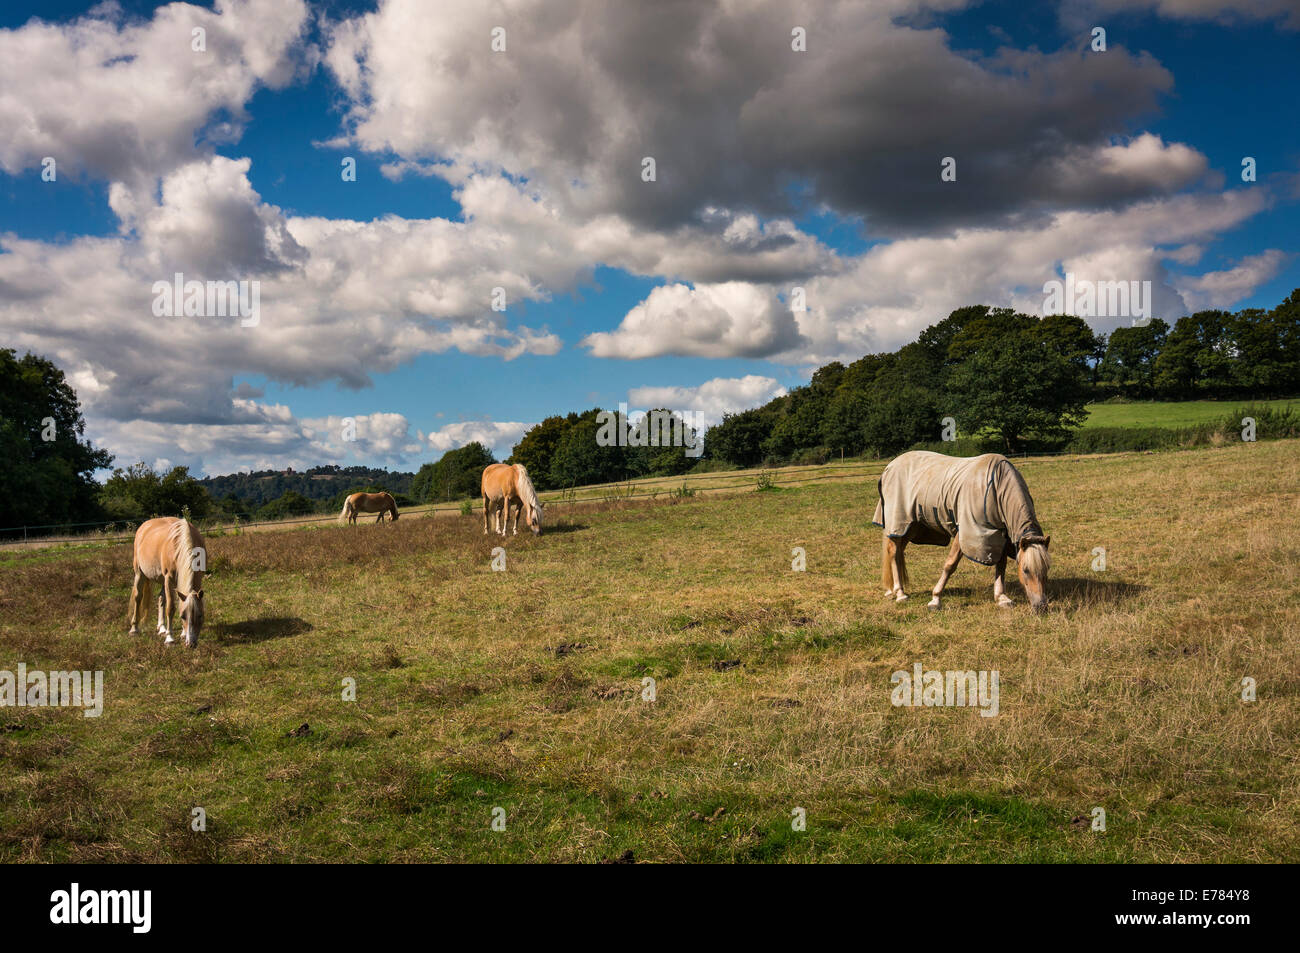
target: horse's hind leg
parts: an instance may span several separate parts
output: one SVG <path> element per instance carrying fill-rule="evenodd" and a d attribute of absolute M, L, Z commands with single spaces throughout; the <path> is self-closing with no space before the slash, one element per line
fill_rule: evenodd
<path fill-rule="evenodd" d="M 906 539 L 893 539 L 892 544 L 892 558 L 894 589 L 894 597 L 896 602 L 905 601 L 909 598 L 903 590 L 907 580 L 907 574 L 904 557 Z"/>
<path fill-rule="evenodd" d="M 928 604 L 928 608 L 939 610 L 941 603 L 941 596 L 948 580 L 961 558 L 962 554 L 958 538 L 954 535 L 938 581 L 932 591 L 933 598 Z"/>
<path fill-rule="evenodd" d="M 129 635 L 140 635 L 138 626 L 144 612 L 144 608 L 149 598 L 150 588 L 147 578 L 137 569 L 134 574 L 131 598 L 131 606 L 129 620 Z"/>
<path fill-rule="evenodd" d="M 1014 601 L 1005 594 L 1005 586 L 1004 579 L 1007 560 L 1005 554 L 996 564 L 993 590 L 994 600 L 997 605 L 1002 608 L 1010 608 L 1014 606 Z"/>

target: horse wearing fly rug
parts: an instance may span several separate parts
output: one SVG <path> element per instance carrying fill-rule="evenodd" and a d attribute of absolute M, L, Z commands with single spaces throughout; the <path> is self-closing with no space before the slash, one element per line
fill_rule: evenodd
<path fill-rule="evenodd" d="M 192 648 L 197 645 L 204 619 L 203 582 L 206 566 L 205 541 L 197 529 L 186 520 L 170 517 L 149 519 L 138 528 L 134 540 L 133 561 L 134 577 L 129 622 L 131 635 L 139 635 L 138 624 L 144 616 L 151 594 L 151 581 L 160 581 L 158 634 L 165 636 L 164 644 L 174 644 L 171 621 L 178 603 L 186 646 Z"/>
<path fill-rule="evenodd" d="M 873 522 L 884 528 L 882 555 L 882 583 L 886 593 L 900 602 L 908 598 L 903 589 L 908 581 L 903 551 L 909 542 L 950 547 L 929 607 L 938 610 L 945 585 L 963 555 L 975 562 L 994 567 L 994 601 L 1004 609 L 1014 604 L 1005 593 L 1004 576 L 1007 558 L 1016 559 L 1019 576 L 1034 611 L 1041 612 L 1047 605 L 1045 586 L 1050 565 L 1049 542 L 1037 522 L 1034 505 L 1022 476 L 1006 457 L 996 453 L 970 458 L 956 458 L 925 451 L 914 451 L 900 455 L 886 467 L 878 484 L 879 497 Z"/>
<path fill-rule="evenodd" d="M 505 536 L 512 509 L 517 505 L 514 515 L 513 533 L 517 535 L 517 526 L 520 513 L 525 516 L 527 526 L 536 534 L 540 534 L 544 507 L 540 502 L 526 470 L 522 464 L 498 464 L 490 464 L 483 472 L 481 482 L 484 511 L 484 533 L 488 534 L 489 516 L 495 513 L 494 528 L 500 535 Z"/>

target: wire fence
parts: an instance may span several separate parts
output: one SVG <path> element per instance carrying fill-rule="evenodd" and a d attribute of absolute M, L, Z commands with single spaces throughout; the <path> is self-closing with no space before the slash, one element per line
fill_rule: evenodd
<path fill-rule="evenodd" d="M 754 488 L 765 471 L 746 471 L 742 473 L 715 471 L 676 477 L 649 477 L 566 490 L 539 493 L 539 498 L 547 507 L 604 503 L 635 499 L 648 499 Z M 13 548 L 31 544 L 84 543 L 120 544 L 132 541 L 138 523 L 131 521 L 89 521 L 0 528 L 0 548 Z M 850 478 L 871 469 L 883 469 L 883 464 L 871 462 L 814 466 L 785 479 L 780 478 L 791 471 L 772 471 L 771 485 L 786 486 Z M 310 524 L 329 524 L 338 518 L 329 514 L 316 514 L 281 520 L 256 520 L 248 513 L 249 518 L 194 520 L 207 532 L 240 532 L 267 527 L 288 527 Z M 424 504 L 404 510 L 408 514 L 458 514 L 464 511 L 464 500 L 433 504 Z M 829 474 L 824 471 L 854 471 Z"/>
<path fill-rule="evenodd" d="M 699 493 L 714 493 L 768 486 L 778 488 L 807 485 L 877 475 L 883 471 L 887 461 L 846 461 L 795 468 L 753 468 L 742 471 L 719 471 L 685 474 L 675 477 L 640 477 L 608 484 L 539 493 L 539 499 L 547 506 L 609 503 L 623 500 L 685 497 Z M 43 546 L 64 543 L 95 544 L 118 544 L 132 542 L 138 523 L 126 521 L 90 521 L 0 528 L 0 549 L 36 544 Z M 232 517 L 196 521 L 206 533 L 235 533 L 266 527 L 289 527 L 308 524 L 329 524 L 338 518 L 327 514 L 317 514 L 282 520 L 255 520 L 252 513 L 245 520 L 238 514 Z M 407 514 L 463 513 L 465 500 L 408 507 Z M 1022 459 L 1071 455 L 1068 451 L 1005 454 Z"/>

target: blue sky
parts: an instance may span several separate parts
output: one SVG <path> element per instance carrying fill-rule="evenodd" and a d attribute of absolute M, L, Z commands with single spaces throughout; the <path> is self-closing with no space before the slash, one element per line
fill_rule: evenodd
<path fill-rule="evenodd" d="M 663 6 L 651 21 L 620 5 L 582 21 L 562 1 L 505 11 L 490 3 L 447 3 L 437 24 L 411 2 L 306 5 L 291 0 L 233 2 L 214 6 L 8 4 L 0 16 L 0 129 L 0 342 L 57 359 L 82 396 L 91 436 L 124 463 L 185 464 L 200 472 L 352 461 L 410 470 L 473 438 L 504 452 L 542 416 L 625 402 L 704 410 L 713 420 L 802 383 L 818 364 L 900 346 L 957 305 L 979 302 L 1034 309 L 1042 281 L 1058 272 L 1155 282 L 1162 317 L 1206 307 L 1270 307 L 1300 284 L 1294 222 L 1300 154 L 1295 5 L 1179 2 L 1120 4 L 939 3 L 940 11 L 900 0 L 871 15 L 842 2 L 760 3 L 739 19 L 708 3 Z M 148 286 L 178 269 L 199 279 L 262 281 L 263 322 L 246 333 L 205 319 L 158 319 L 148 313 Z M 808 289 L 808 312 L 793 315 L 784 303 L 793 285 Z M 648 186 L 632 163 L 655 154 L 661 180 Z M 361 440 L 343 443 L 336 432 L 343 417 L 358 419 Z M 957 156 L 957 183 L 938 183 L 939 159 Z M 486 306 L 497 283 L 509 290 L 504 316 Z M 788 50 L 791 24 L 807 28 L 807 51 Z M 1241 157 L 1257 159 L 1258 182 L 1240 181 Z M 1107 51 L 1087 50 L 1094 25 L 1107 29 Z M 503 22 L 508 48 L 491 52 L 488 33 Z M 207 50 L 185 47 L 194 25 L 207 30 Z M 43 157 L 58 159 L 57 181 L 41 181 Z M 342 157 L 356 158 L 356 182 L 341 181 Z M 1113 316 L 1092 322 L 1102 332 L 1126 322 Z"/>

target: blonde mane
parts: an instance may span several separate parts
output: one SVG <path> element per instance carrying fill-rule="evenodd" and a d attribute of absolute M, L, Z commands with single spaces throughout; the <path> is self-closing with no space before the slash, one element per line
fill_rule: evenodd
<path fill-rule="evenodd" d="M 193 553 L 194 545 L 189 522 L 182 518 L 175 525 L 169 534 L 175 546 L 175 561 L 177 576 L 177 590 L 187 596 L 195 590 L 195 577 L 198 576 L 198 589 L 202 588 L 202 574 L 193 568 Z"/>
<path fill-rule="evenodd" d="M 541 509 L 537 495 L 524 465 L 515 463 L 514 467 L 517 475 L 517 487 L 519 494 L 531 512 L 536 514 L 540 523 L 541 515 Z"/>
<path fill-rule="evenodd" d="M 1047 546 L 1041 543 L 1023 543 L 1020 548 L 1017 563 L 1019 570 L 1030 576 L 1040 580 L 1045 579 L 1050 569 L 1051 561 Z"/>

